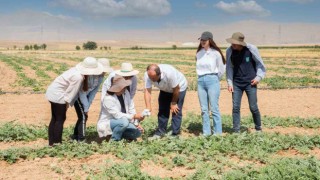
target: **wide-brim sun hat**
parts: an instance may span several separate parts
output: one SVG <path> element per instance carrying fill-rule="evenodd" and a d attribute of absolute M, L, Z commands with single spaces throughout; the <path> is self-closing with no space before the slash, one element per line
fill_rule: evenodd
<path fill-rule="evenodd" d="M 129 76 L 133 76 L 138 74 L 139 72 L 138 70 L 134 70 L 132 64 L 130 63 L 123 63 L 121 64 L 121 68 L 120 70 L 116 70 L 115 73 L 115 74 L 126 77 Z"/>
<path fill-rule="evenodd" d="M 99 63 L 103 65 L 103 72 L 109 73 L 113 71 L 113 68 L 110 67 L 110 63 L 109 59 L 105 58 L 100 58 L 98 59 L 98 63 Z"/>
<path fill-rule="evenodd" d="M 78 63 L 76 66 L 77 70 L 83 75 L 98 75 L 102 74 L 103 70 L 103 65 L 97 62 L 97 60 L 93 57 L 86 57 L 83 61 L 83 62 Z"/>
<path fill-rule="evenodd" d="M 113 93 L 119 92 L 126 87 L 131 85 L 132 81 L 130 79 L 126 80 L 121 76 L 119 75 L 115 75 L 113 79 L 111 87 L 107 90 L 110 92 L 115 92 Z"/>
<path fill-rule="evenodd" d="M 233 44 L 241 45 L 243 46 L 247 46 L 246 42 L 244 41 L 245 37 L 241 32 L 235 32 L 237 33 L 233 33 L 231 38 L 226 39 L 227 42 Z"/>

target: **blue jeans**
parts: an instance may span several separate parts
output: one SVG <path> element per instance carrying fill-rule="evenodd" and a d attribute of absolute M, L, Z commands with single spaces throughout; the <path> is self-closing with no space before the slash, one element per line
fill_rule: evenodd
<path fill-rule="evenodd" d="M 246 85 L 248 86 L 243 86 L 243 87 L 235 85 L 233 85 L 233 89 L 234 91 L 232 95 L 233 105 L 232 115 L 233 119 L 233 128 L 234 132 L 240 132 L 240 113 L 241 101 L 244 90 L 245 91 L 247 95 L 249 103 L 250 110 L 252 114 L 256 130 L 261 130 L 261 119 L 259 109 L 257 103 L 257 86 L 251 86 L 251 84 Z"/>
<path fill-rule="evenodd" d="M 221 117 L 219 109 L 219 105 L 220 87 L 219 77 L 215 74 L 206 74 L 208 75 L 203 75 L 198 77 L 198 96 L 199 98 L 202 115 L 203 125 L 203 135 L 208 136 L 206 135 L 211 135 L 211 125 L 209 115 L 209 105 L 210 103 L 210 108 L 212 115 L 213 113 L 213 118 L 214 134 L 222 134 L 222 126 Z"/>
<path fill-rule="evenodd" d="M 173 93 L 163 92 L 165 91 L 160 91 L 160 93 L 158 99 L 159 106 L 158 119 L 158 127 L 155 133 L 157 135 L 161 136 L 165 134 L 166 132 L 168 122 L 170 114 L 170 107 L 173 95 Z M 182 112 L 184 100 L 186 94 L 186 90 L 179 93 L 179 96 L 177 104 L 180 110 L 177 114 L 172 113 L 172 135 L 176 135 L 180 134 L 180 131 L 182 119 Z"/>
<path fill-rule="evenodd" d="M 136 126 L 131 123 L 126 119 L 111 119 L 110 121 L 110 125 L 112 130 L 112 134 L 111 139 L 115 141 L 119 141 L 123 138 L 129 140 L 134 140 L 139 137 L 141 136 L 141 134 L 140 130 L 136 128 Z"/>

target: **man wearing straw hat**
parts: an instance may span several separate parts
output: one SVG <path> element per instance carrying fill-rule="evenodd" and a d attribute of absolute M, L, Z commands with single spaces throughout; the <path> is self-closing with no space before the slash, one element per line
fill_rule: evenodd
<path fill-rule="evenodd" d="M 129 85 L 128 90 L 130 94 L 131 99 L 133 99 L 135 95 L 137 87 L 137 73 L 138 75 L 139 71 L 133 69 L 133 67 L 131 63 L 126 62 L 121 64 L 121 68 L 122 69 L 111 72 L 108 77 L 104 82 L 102 88 L 101 97 L 101 101 L 103 101 L 104 95 L 105 97 L 107 91 L 111 86 L 112 79 L 113 79 L 116 74 L 121 76 L 125 78 L 126 80 L 130 79 L 132 82 L 130 86 Z"/>
<path fill-rule="evenodd" d="M 160 89 L 158 101 L 159 105 L 158 120 L 158 127 L 153 137 L 150 137 L 150 140 L 161 138 L 166 132 L 168 122 L 171 110 L 172 114 L 172 136 L 176 137 L 180 134 L 180 130 L 182 119 L 182 109 L 188 85 L 185 77 L 182 73 L 172 66 L 167 64 L 163 64 L 155 65 L 157 64 L 152 64 L 147 67 L 147 71 L 144 76 L 145 84 L 144 96 L 147 109 L 152 110 L 151 105 L 151 94 L 152 86 L 155 86 Z"/>
<path fill-rule="evenodd" d="M 256 131 L 261 131 L 261 118 L 259 109 L 257 103 L 257 86 L 260 81 L 264 78 L 266 73 L 266 69 L 257 47 L 244 41 L 245 38 L 243 34 L 238 32 L 232 34 L 232 37 L 225 40 L 229 43 L 231 43 L 231 47 L 228 48 L 226 52 L 227 61 L 226 66 L 226 70 L 228 87 L 228 91 L 232 93 L 233 108 L 232 112 L 233 122 L 233 128 L 234 132 L 239 133 L 240 131 L 240 109 L 242 96 L 244 91 L 246 92 L 248 99 L 251 113 L 252 113 Z"/>

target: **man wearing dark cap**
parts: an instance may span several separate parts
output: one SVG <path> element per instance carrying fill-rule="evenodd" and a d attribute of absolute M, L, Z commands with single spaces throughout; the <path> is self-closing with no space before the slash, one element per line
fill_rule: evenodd
<path fill-rule="evenodd" d="M 226 66 L 226 70 L 228 86 L 228 91 L 232 93 L 233 108 L 232 112 L 233 122 L 233 128 L 234 132 L 239 133 L 240 131 L 240 113 L 241 101 L 244 90 L 247 95 L 251 112 L 253 117 L 254 122 L 256 131 L 261 131 L 261 118 L 259 109 L 257 103 L 257 84 L 265 77 L 266 69 L 257 47 L 244 41 L 245 38 L 243 34 L 238 32 L 232 34 L 232 37 L 225 40 L 229 43 L 231 43 L 231 47 L 228 48 L 226 52 L 227 61 Z"/>

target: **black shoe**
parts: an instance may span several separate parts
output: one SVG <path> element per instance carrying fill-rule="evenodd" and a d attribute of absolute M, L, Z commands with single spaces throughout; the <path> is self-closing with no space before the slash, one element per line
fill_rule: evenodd
<path fill-rule="evenodd" d="M 78 141 L 78 137 L 75 135 L 70 135 L 69 137 L 71 141 L 75 141 L 74 140 Z"/>

